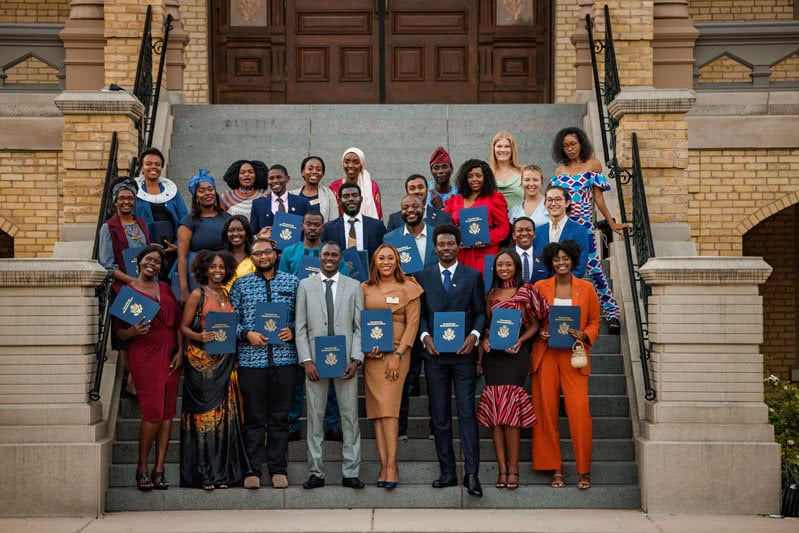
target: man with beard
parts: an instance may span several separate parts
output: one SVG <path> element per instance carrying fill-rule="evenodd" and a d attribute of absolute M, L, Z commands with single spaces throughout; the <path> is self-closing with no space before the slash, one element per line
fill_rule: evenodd
<path fill-rule="evenodd" d="M 449 197 L 458 193 L 457 187 L 451 185 L 450 181 L 453 170 L 452 162 L 449 154 L 443 147 L 439 146 L 432 154 L 429 162 L 431 173 L 433 180 L 428 183 L 429 193 L 426 201 L 428 205 L 438 209 L 443 209 L 446 202 Z"/>
<path fill-rule="evenodd" d="M 360 187 L 356 184 L 351 182 L 345 182 L 340 188 L 338 193 L 343 215 L 324 225 L 321 241 L 326 242 L 331 240 L 337 242 L 342 249 L 355 247 L 360 251 L 366 251 L 370 262 L 376 248 L 382 243 L 386 230 L 383 222 L 377 219 L 363 215 L 360 211 L 363 200 Z"/>
<path fill-rule="evenodd" d="M 287 488 L 288 415 L 296 376 L 297 353 L 294 341 L 294 322 L 296 295 L 299 284 L 297 276 L 276 269 L 277 254 L 272 241 L 259 238 L 253 242 L 251 257 L 257 271 L 235 281 L 230 292 L 230 301 L 237 314 L 237 325 L 239 368 L 238 374 L 243 403 L 245 445 L 251 470 L 245 474 L 244 487 L 254 489 L 260 488 L 261 467 L 266 461 L 274 488 Z M 277 335 L 285 344 L 272 344 L 266 336 L 256 330 L 256 305 L 263 302 L 275 302 L 287 305 L 287 324 Z M 268 430 L 268 444 L 264 445 L 265 435 Z"/>
<path fill-rule="evenodd" d="M 416 195 L 422 200 L 423 212 L 423 221 L 434 227 L 446 223 L 452 223 L 451 215 L 445 211 L 434 207 L 424 205 L 428 197 L 428 185 L 425 177 L 419 174 L 413 174 L 405 180 L 405 190 L 407 195 Z M 403 222 L 401 210 L 390 215 L 387 229 L 390 232 L 403 226 Z"/>
<path fill-rule="evenodd" d="M 321 266 L 320 275 L 306 278 L 300 282 L 297 297 L 297 346 L 300 362 L 303 366 L 306 378 L 308 433 L 307 437 L 309 478 L 302 486 L 306 489 L 324 487 L 322 418 L 330 384 L 335 387 L 342 418 L 343 439 L 342 450 L 342 486 L 360 490 L 366 485 L 358 478 L 361 459 L 358 411 L 358 382 L 354 378 L 363 362 L 364 354 L 361 348 L 360 314 L 363 309 L 363 293 L 360 284 L 356 280 L 340 274 L 341 248 L 335 241 L 329 241 L 322 246 L 320 258 Z M 320 378 L 314 358 L 316 341 L 319 337 L 340 335 L 345 337 L 346 353 L 346 367 L 342 378 Z"/>

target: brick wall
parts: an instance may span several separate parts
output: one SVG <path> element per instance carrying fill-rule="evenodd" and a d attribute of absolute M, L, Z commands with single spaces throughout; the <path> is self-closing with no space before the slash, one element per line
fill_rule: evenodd
<path fill-rule="evenodd" d="M 739 255 L 743 254 L 742 235 L 766 218 L 799 201 L 799 149 L 736 149 L 732 150 L 689 150 L 687 222 L 691 225 L 692 237 L 696 242 L 699 255 Z"/>
<path fill-rule="evenodd" d="M 799 81 L 799 54 L 792 56 L 773 66 L 770 70 L 770 81 Z"/>
<path fill-rule="evenodd" d="M 210 52 L 208 46 L 208 40 L 209 24 L 206 0 L 180 0 L 180 18 L 189 37 L 189 41 L 185 49 L 184 56 L 186 64 L 184 72 L 184 92 L 187 103 L 209 103 L 210 99 L 209 92 L 209 62 Z"/>
<path fill-rule="evenodd" d="M 59 234 L 59 227 L 62 222 L 61 198 L 63 177 L 61 167 L 61 153 L 56 151 L 36 151 L 32 152 L 10 151 L 0 151 L 0 196 L 3 200 L 0 206 L 0 216 L 16 226 L 17 231 L 14 237 L 14 257 L 20 258 L 33 257 L 50 257 Z"/>
<path fill-rule="evenodd" d="M 751 20 L 781 20 L 793 18 L 793 0 L 689 0 L 689 12 L 694 22 L 717 22 Z"/>
<path fill-rule="evenodd" d="M 70 9 L 70 0 L 2 0 L 0 3 L 0 22 L 21 23 L 62 23 L 69 17 Z"/>
<path fill-rule="evenodd" d="M 554 100 L 558 103 L 567 103 L 572 101 L 576 86 L 575 61 L 576 57 L 574 45 L 570 41 L 577 27 L 579 14 L 579 8 L 577 0 L 556 0 L 555 5 L 555 25 L 552 30 L 554 35 L 555 69 L 554 92 L 555 96 Z"/>
<path fill-rule="evenodd" d="M 765 360 L 766 373 L 773 373 L 783 379 L 788 379 L 792 367 L 798 363 L 797 352 L 799 345 L 799 206 L 793 205 L 764 220 L 743 236 L 743 255 L 762 257 L 773 269 L 773 273 L 764 285 L 759 288 L 764 300 L 764 342 L 761 347 Z"/>
<path fill-rule="evenodd" d="M 699 70 L 700 77 L 699 81 L 704 83 L 715 82 L 724 82 L 751 83 L 751 73 L 752 69 L 726 56 L 723 56 L 706 65 Z"/>
<path fill-rule="evenodd" d="M 11 84 L 32 84 L 36 85 L 43 84 L 58 84 L 58 70 L 50 66 L 34 57 L 32 57 L 6 70 L 7 78 L 4 83 Z"/>

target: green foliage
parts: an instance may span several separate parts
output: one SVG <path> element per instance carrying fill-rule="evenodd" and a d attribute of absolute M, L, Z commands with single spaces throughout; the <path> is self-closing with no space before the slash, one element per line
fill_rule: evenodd
<path fill-rule="evenodd" d="M 799 471 L 799 385 L 781 381 L 776 375 L 771 375 L 765 380 L 765 401 L 768 406 L 769 422 L 774 426 L 776 439 L 782 448 L 782 462 L 790 465 L 795 471 Z"/>

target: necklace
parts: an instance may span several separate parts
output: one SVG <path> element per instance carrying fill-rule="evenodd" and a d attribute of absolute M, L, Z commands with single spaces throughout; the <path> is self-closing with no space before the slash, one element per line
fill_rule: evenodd
<path fill-rule="evenodd" d="M 215 295 L 217 301 L 220 305 L 224 309 L 228 300 L 224 292 L 221 294 L 207 285 L 206 284 L 205 289 Z"/>
<path fill-rule="evenodd" d="M 135 221 L 129 224 L 123 224 L 123 229 L 126 236 L 128 238 L 132 241 L 137 241 L 143 238 L 143 233 L 141 229 Z"/>

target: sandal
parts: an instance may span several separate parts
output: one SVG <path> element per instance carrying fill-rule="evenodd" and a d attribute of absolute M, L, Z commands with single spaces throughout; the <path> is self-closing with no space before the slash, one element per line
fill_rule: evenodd
<path fill-rule="evenodd" d="M 566 486 L 564 480 L 562 472 L 556 471 L 553 475 L 551 485 L 554 488 L 563 488 Z"/>
<path fill-rule="evenodd" d="M 496 480 L 495 486 L 496 488 L 501 489 L 508 487 L 507 482 L 507 478 L 508 474 L 503 472 L 499 472 L 497 482 Z M 503 477 L 505 477 L 505 482 L 501 481 Z"/>
<path fill-rule="evenodd" d="M 576 486 L 578 489 L 583 490 L 589 489 L 591 486 L 591 482 L 590 473 L 585 474 L 580 474 Z"/>
<path fill-rule="evenodd" d="M 217 485 L 216 484 L 216 488 L 221 489 L 225 489 L 229 488 L 229 485 L 225 483 L 221 483 Z"/>
<path fill-rule="evenodd" d="M 157 490 L 166 490 L 169 488 L 169 484 L 165 479 L 163 471 L 153 471 L 152 474 L 153 483 L 153 487 Z"/>
<path fill-rule="evenodd" d="M 519 474 L 517 473 L 512 472 L 507 474 L 508 477 L 507 488 L 511 490 L 516 489 L 519 487 Z M 516 482 L 511 482 L 510 479 L 511 476 L 515 476 L 516 480 Z"/>
<path fill-rule="evenodd" d="M 211 482 L 209 481 L 205 481 L 201 484 L 201 488 L 206 491 L 212 491 L 215 489 L 215 485 Z"/>
<path fill-rule="evenodd" d="M 152 482 L 150 478 L 149 472 L 145 470 L 146 471 L 137 472 L 135 477 L 137 485 L 137 488 L 141 491 L 151 491 L 154 487 Z"/>

